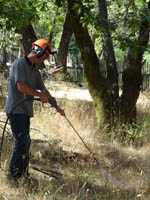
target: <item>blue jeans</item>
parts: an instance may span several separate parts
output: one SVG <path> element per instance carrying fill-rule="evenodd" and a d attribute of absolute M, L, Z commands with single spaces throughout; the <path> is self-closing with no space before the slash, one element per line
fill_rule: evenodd
<path fill-rule="evenodd" d="M 30 117 L 24 114 L 11 114 L 9 117 L 11 128 L 15 141 L 15 143 L 12 157 L 10 163 L 9 171 L 12 178 L 17 179 L 19 178 L 26 173 L 28 167 L 29 159 L 29 150 L 31 141 L 29 133 L 30 127 Z"/>

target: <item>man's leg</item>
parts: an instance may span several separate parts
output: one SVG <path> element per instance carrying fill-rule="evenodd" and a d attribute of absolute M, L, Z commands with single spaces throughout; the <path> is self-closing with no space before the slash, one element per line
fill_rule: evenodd
<path fill-rule="evenodd" d="M 29 153 L 30 143 L 31 142 L 29 133 L 30 123 L 30 119 L 27 115 L 21 114 L 12 114 L 9 119 L 14 138 L 15 138 L 15 144 L 13 153 L 10 164 L 10 176 L 11 174 L 12 178 L 17 179 L 21 177 L 26 171 L 28 166 Z"/>

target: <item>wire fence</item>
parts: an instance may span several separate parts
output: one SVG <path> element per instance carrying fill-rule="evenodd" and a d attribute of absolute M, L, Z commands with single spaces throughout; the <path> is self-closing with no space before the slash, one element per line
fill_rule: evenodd
<path fill-rule="evenodd" d="M 150 64 L 147 62 L 143 65 L 142 70 L 143 82 L 142 87 L 142 91 L 150 92 Z"/>
<path fill-rule="evenodd" d="M 67 70 L 71 81 L 78 83 L 81 83 L 85 81 L 85 79 L 83 69 L 80 64 L 80 66 L 79 67 L 75 66 L 77 67 L 68 67 L 68 69 Z M 141 89 L 142 92 L 147 91 L 145 92 L 150 92 L 150 65 L 147 61 L 142 67 L 142 74 L 143 80 L 142 84 Z M 119 88 L 122 89 L 123 82 L 122 81 L 122 76 L 123 70 L 124 70 L 122 66 L 123 66 L 123 63 L 119 62 L 121 63 L 118 63 L 118 80 Z M 102 72 L 105 77 L 107 77 L 107 71 L 104 69 L 102 69 Z"/>

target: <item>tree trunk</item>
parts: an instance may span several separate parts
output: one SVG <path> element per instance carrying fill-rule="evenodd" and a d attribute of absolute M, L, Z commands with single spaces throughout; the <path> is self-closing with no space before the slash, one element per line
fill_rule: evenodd
<path fill-rule="evenodd" d="M 54 17 L 53 22 L 52 28 L 49 35 L 49 43 L 51 44 L 53 40 L 54 31 L 56 23 L 56 19 Z"/>
<path fill-rule="evenodd" d="M 112 106 L 112 102 L 110 88 L 111 86 L 110 81 L 106 80 L 102 75 L 99 69 L 100 65 L 95 51 L 94 46 L 88 32 L 87 28 L 80 23 L 80 17 L 84 15 L 82 12 L 79 16 L 73 8 L 74 4 L 74 0 L 68 0 L 68 6 L 73 26 L 73 30 L 75 35 L 76 41 L 80 49 L 81 55 L 83 62 L 85 75 L 87 80 L 88 86 L 89 91 L 93 99 L 94 104 L 99 125 L 103 123 L 103 125 L 107 123 L 111 126 L 112 120 Z M 142 59 L 144 51 L 147 46 L 149 39 L 149 23 L 148 19 L 144 18 L 141 24 L 139 33 L 139 37 L 137 40 L 137 45 L 130 50 L 127 59 L 127 68 L 123 74 L 123 92 L 119 101 L 116 102 L 117 115 L 116 116 L 118 122 L 120 118 L 122 123 L 132 122 L 136 115 L 136 103 L 139 95 L 140 89 L 142 82 L 141 68 L 142 64 Z M 117 79 L 116 67 L 109 68 L 112 72 L 114 77 L 109 76 L 111 83 L 115 81 L 115 76 Z M 107 31 L 109 30 L 103 29 L 107 32 L 103 36 L 110 36 Z M 109 47 L 106 53 L 110 52 Z M 108 43 L 105 43 L 107 48 Z"/>
<path fill-rule="evenodd" d="M 22 35 L 22 39 L 19 41 L 21 42 L 24 49 L 26 55 L 28 55 L 30 53 L 32 46 L 32 41 L 33 43 L 36 39 L 37 41 L 37 38 L 34 31 L 32 24 L 27 25 L 29 26 L 23 27 L 20 31 L 20 29 L 16 31 L 18 33 Z M 46 66 L 44 64 L 40 64 L 38 67 L 41 69 L 42 69 Z"/>
<path fill-rule="evenodd" d="M 22 35 L 22 37 L 21 42 L 24 48 L 26 54 L 29 54 L 31 50 L 32 45 L 32 41 L 33 43 L 36 39 L 37 41 L 37 38 L 34 31 L 33 27 L 30 23 L 28 26 L 24 27 L 20 30 L 17 30 L 18 33 Z"/>
<path fill-rule="evenodd" d="M 6 63 L 8 62 L 8 55 L 5 47 L 3 47 L 2 50 L 2 65 L 0 67 L 0 71 L 3 72 L 5 71 L 7 67 Z"/>
<path fill-rule="evenodd" d="M 65 22 L 63 27 L 63 31 L 61 39 L 59 48 L 58 53 L 58 65 L 59 67 L 63 67 L 63 71 L 65 75 L 67 72 L 67 59 L 69 44 L 73 33 L 72 26 L 69 14 L 69 12 L 67 12 Z"/>
<path fill-rule="evenodd" d="M 98 58 L 95 51 L 93 43 L 89 35 L 87 28 L 82 26 L 80 22 L 80 16 L 78 16 L 76 12 L 73 9 L 74 0 L 68 0 L 68 7 L 73 26 L 73 30 L 75 35 L 76 41 L 80 50 L 84 68 L 84 71 L 88 85 L 88 88 L 91 95 L 92 96 L 95 107 L 97 119 L 100 126 L 105 124 L 102 123 L 110 122 L 111 116 L 110 118 L 111 109 L 111 105 L 110 100 L 111 102 L 111 96 L 109 88 L 110 87 L 107 80 L 104 78 L 100 70 L 100 67 L 102 67 L 99 62 Z"/>
<path fill-rule="evenodd" d="M 117 65 L 115 57 L 114 49 L 112 41 L 111 34 L 109 30 L 109 26 L 108 17 L 106 1 L 104 0 L 98 0 L 99 8 L 100 18 L 101 22 L 103 25 L 103 30 L 101 30 L 102 38 L 103 42 L 104 54 L 104 58 L 106 63 L 107 69 L 107 77 L 111 85 L 112 97 L 113 101 L 116 101 L 116 98 L 119 98 L 119 91 L 118 80 L 118 76 Z"/>
<path fill-rule="evenodd" d="M 123 86 L 122 91 L 120 108 L 121 120 L 125 123 L 130 123 L 135 122 L 136 116 L 136 106 L 137 100 L 139 96 L 142 84 L 142 74 L 141 72 L 143 55 L 146 48 L 148 44 L 149 40 L 150 24 L 149 20 L 145 17 L 142 21 L 140 26 L 139 35 L 137 42 L 137 45 L 129 49 L 129 52 L 127 58 L 127 67 L 123 73 Z M 149 6 L 145 12 L 149 12 L 150 4 L 149 2 Z"/>

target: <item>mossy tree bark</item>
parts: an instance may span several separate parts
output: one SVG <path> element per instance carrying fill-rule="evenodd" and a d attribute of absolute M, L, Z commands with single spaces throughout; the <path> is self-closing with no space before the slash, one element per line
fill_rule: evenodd
<path fill-rule="evenodd" d="M 135 46 L 130 49 L 127 60 L 127 68 L 123 74 L 123 91 L 119 101 L 116 97 L 115 108 L 115 115 L 116 119 L 114 119 L 113 111 L 113 104 L 111 91 L 112 83 L 113 82 L 111 76 L 109 76 L 111 80 L 104 78 L 100 70 L 101 66 L 95 51 L 93 43 L 89 35 L 87 28 L 81 24 L 80 19 L 82 17 L 84 17 L 84 13 L 79 14 L 73 9 L 74 4 L 74 0 L 68 0 L 68 7 L 73 26 L 73 30 L 75 35 L 76 41 L 79 47 L 81 53 L 82 61 L 83 59 L 84 70 L 88 85 L 88 88 L 93 100 L 95 106 L 96 114 L 98 121 L 99 126 L 107 124 L 110 127 L 114 121 L 118 122 L 118 120 L 121 120 L 121 123 L 130 123 L 134 121 L 136 116 L 136 104 L 140 91 L 140 87 L 142 83 L 142 76 L 141 72 L 142 60 L 144 51 L 147 46 L 149 39 L 149 22 L 147 18 L 144 18 L 141 23 L 138 39 Z M 106 47 L 108 45 L 105 43 Z"/>
<path fill-rule="evenodd" d="M 125 71 L 123 73 L 123 83 L 122 94 L 120 98 L 120 115 L 121 121 L 131 123 L 135 121 L 136 117 L 136 106 L 137 100 L 139 96 L 142 84 L 142 72 L 141 74 L 142 64 L 143 54 L 145 50 L 148 45 L 149 40 L 150 24 L 149 19 L 145 17 L 141 22 L 141 23 L 139 31 L 139 36 L 137 41 L 136 41 L 134 46 L 130 48 L 128 53 L 127 60 L 127 67 Z M 148 12 L 148 11 L 150 7 L 150 3 L 149 2 L 149 6 L 146 11 Z"/>
<path fill-rule="evenodd" d="M 80 17 L 82 16 L 78 16 L 76 12 L 74 11 L 73 6 L 74 1 L 72 0 L 68 0 L 68 7 L 73 26 L 73 30 L 75 35 L 76 41 L 80 50 L 83 63 L 84 67 L 84 71 L 88 85 L 88 88 L 91 95 L 92 96 L 95 107 L 97 119 L 99 124 L 104 125 L 107 121 L 109 125 L 110 123 L 111 118 L 110 116 L 112 112 L 111 95 L 109 81 L 105 78 L 104 77 L 101 72 L 100 69 L 102 67 L 99 61 L 95 51 L 93 43 L 89 35 L 87 28 L 82 26 L 80 22 Z"/>

